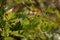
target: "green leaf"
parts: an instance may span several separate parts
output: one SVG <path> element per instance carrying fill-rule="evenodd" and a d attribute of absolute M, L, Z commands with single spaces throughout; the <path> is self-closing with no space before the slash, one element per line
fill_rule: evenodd
<path fill-rule="evenodd" d="M 15 18 L 15 13 L 9 13 L 7 17 L 8 20 Z"/>
<path fill-rule="evenodd" d="M 5 37 L 4 40 L 16 40 L 14 38 L 10 37 Z"/>
<path fill-rule="evenodd" d="M 11 35 L 17 36 L 20 37 L 24 37 L 18 32 L 20 31 L 14 31 L 10 33 L 12 34 Z"/>

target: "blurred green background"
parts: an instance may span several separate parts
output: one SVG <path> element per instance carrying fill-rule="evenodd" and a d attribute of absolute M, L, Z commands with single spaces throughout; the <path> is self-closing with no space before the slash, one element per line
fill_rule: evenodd
<path fill-rule="evenodd" d="M 60 40 L 60 0 L 0 0 L 0 40 Z"/>

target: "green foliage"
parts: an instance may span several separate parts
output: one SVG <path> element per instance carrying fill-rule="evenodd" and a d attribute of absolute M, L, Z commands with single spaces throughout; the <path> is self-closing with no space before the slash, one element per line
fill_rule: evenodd
<path fill-rule="evenodd" d="M 4 38 L 4 40 L 13 40 L 15 39 L 11 37 L 8 37 Z"/>
<path fill-rule="evenodd" d="M 54 33 L 55 33 L 59 34 L 60 28 L 60 24 L 59 26 L 60 22 L 60 14 L 59 10 L 52 8 L 56 5 L 53 5 L 56 3 L 53 3 L 54 0 L 50 3 L 52 4 L 48 6 L 48 7 L 44 5 L 44 2 L 46 2 L 46 0 L 36 0 L 38 1 L 34 0 L 14 0 L 14 2 L 12 5 L 11 3 L 13 0 L 11 0 L 10 4 L 8 7 L 8 4 L 4 4 L 5 2 L 4 0 L 2 4 L 2 0 L 0 0 L 0 5 L 2 5 L 2 7 L 0 9 L 0 34 L 1 38 L 0 39 L 3 40 L 54 40 L 53 37 L 54 37 Z M 23 2 L 24 6 L 25 7 L 19 8 L 20 7 L 20 3 L 21 5 Z M 13 7 L 12 11 L 7 13 L 6 11 L 9 11 L 11 7 L 12 9 Z M 37 2 L 39 2 L 39 5 L 36 5 Z M 15 13 L 14 10 L 17 10 Z M 35 7 L 38 6 L 40 7 Z M 18 9 L 13 9 L 16 8 Z M 8 0 L 7 2 L 9 2 Z M 59 19 L 59 23 L 58 21 Z"/>

